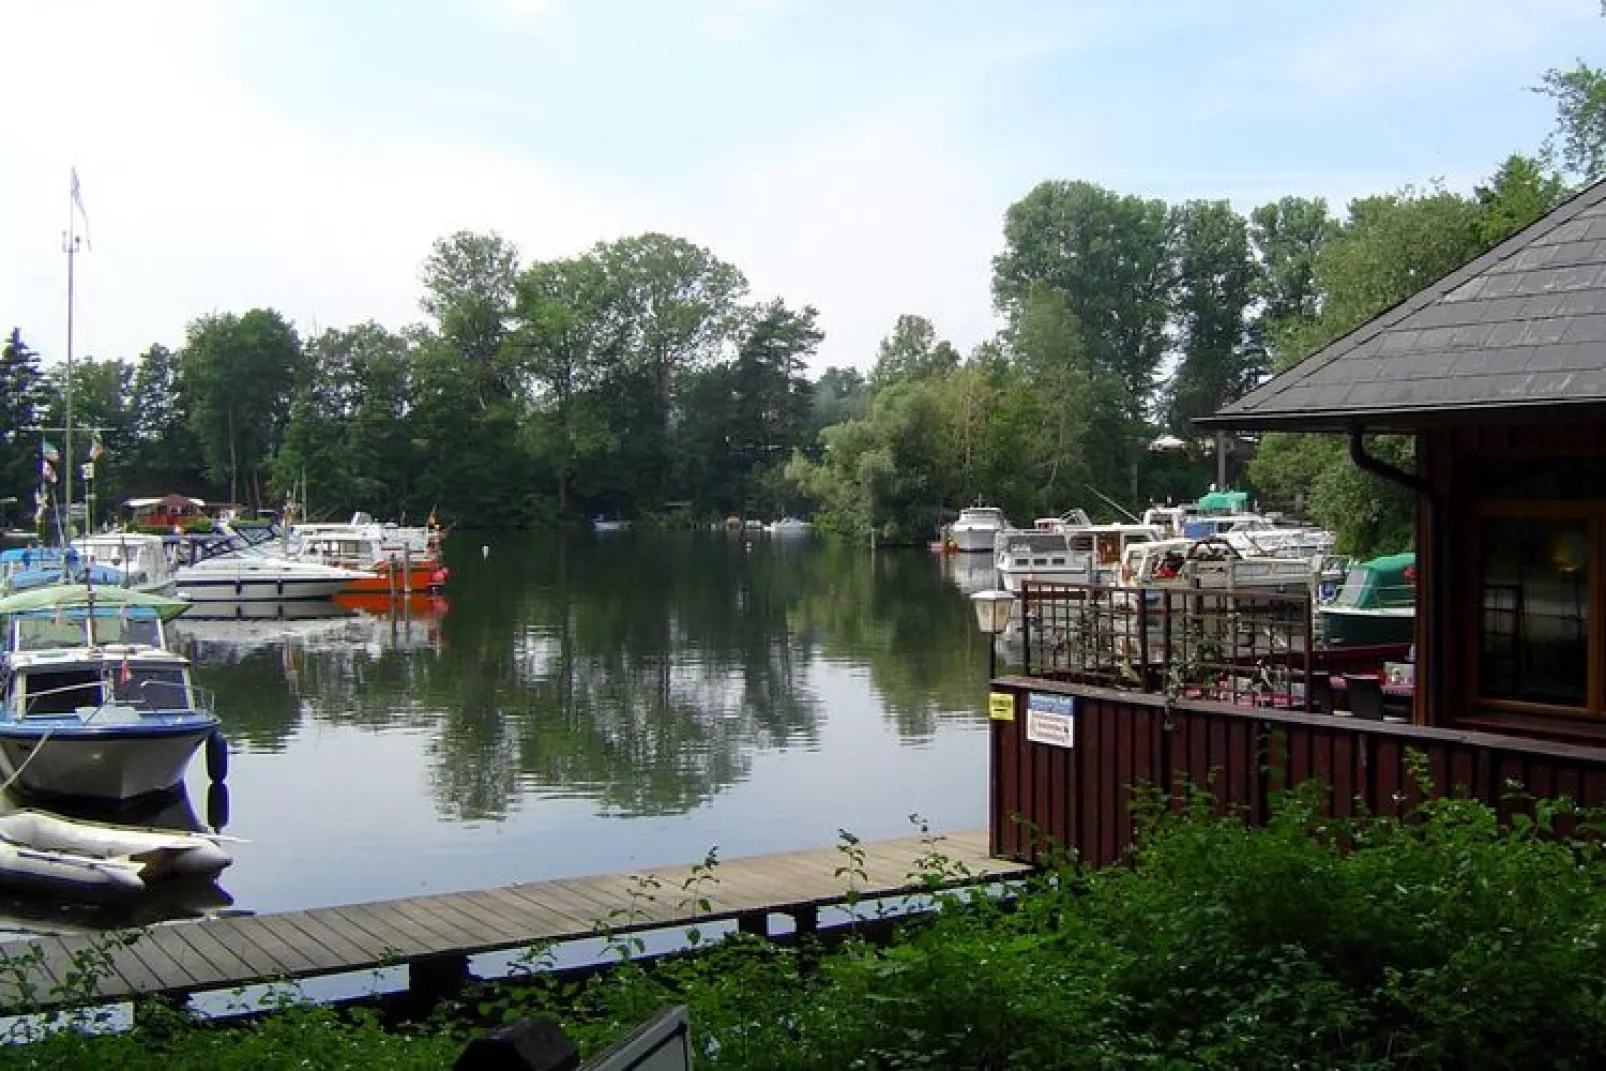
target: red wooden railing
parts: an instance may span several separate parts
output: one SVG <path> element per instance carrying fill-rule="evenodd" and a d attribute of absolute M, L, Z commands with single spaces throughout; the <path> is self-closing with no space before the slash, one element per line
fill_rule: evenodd
<path fill-rule="evenodd" d="M 1511 795 L 1515 784 L 1534 796 L 1567 796 L 1590 807 L 1606 804 L 1606 749 L 1529 740 L 1518 737 L 1200 701 L 1024 677 L 995 679 L 992 690 L 1013 695 L 1013 719 L 993 721 L 991 741 L 991 849 L 995 855 L 1023 860 L 1037 858 L 1050 843 L 1068 848 L 1089 864 L 1104 865 L 1120 860 L 1133 837 L 1132 788 L 1141 784 L 1176 792 L 1184 783 L 1211 789 L 1223 809 L 1236 808 L 1252 823 L 1265 820 L 1274 792 L 1315 778 L 1331 788 L 1331 812 L 1397 814 L 1419 801 L 1419 788 L 1406 763 L 1410 750 L 1422 753 L 1434 792 L 1459 792 L 1491 803 L 1507 813 L 1522 804 Z M 1073 698 L 1071 746 L 1064 746 L 1063 720 L 1056 720 L 1058 744 L 1028 739 L 1028 713 L 1033 695 Z"/>

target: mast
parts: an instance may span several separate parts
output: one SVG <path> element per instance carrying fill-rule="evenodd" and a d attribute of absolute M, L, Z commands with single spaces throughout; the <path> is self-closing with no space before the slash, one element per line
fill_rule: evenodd
<path fill-rule="evenodd" d="M 64 479 L 64 497 L 67 513 L 66 531 L 70 542 L 73 529 L 72 507 L 73 501 L 73 485 L 75 461 L 73 451 L 73 400 L 75 260 L 81 238 L 76 233 L 76 221 L 81 202 L 76 172 L 73 168 L 69 199 L 69 227 L 63 238 L 64 251 L 67 256 L 67 308 L 64 451 L 63 455 Z"/>

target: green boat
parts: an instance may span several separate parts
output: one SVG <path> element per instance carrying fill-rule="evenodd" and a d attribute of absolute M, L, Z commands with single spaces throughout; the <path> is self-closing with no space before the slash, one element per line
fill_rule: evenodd
<path fill-rule="evenodd" d="M 1412 552 L 1378 557 L 1351 567 L 1333 600 L 1318 607 L 1326 646 L 1335 647 L 1412 643 L 1414 639 L 1415 557 Z"/>

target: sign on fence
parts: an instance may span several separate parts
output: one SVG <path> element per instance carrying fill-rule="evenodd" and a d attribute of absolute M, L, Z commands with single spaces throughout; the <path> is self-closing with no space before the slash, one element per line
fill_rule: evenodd
<path fill-rule="evenodd" d="M 989 697 L 989 712 L 991 720 L 1014 721 L 1015 702 L 1014 693 L 990 692 Z"/>
<path fill-rule="evenodd" d="M 1026 723 L 1026 739 L 1033 742 L 1065 748 L 1075 747 L 1075 729 L 1076 697 L 1033 692 L 1029 692 L 1027 698 Z"/>

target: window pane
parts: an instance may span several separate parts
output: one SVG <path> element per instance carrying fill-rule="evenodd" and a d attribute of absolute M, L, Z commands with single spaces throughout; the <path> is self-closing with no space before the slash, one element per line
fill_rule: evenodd
<path fill-rule="evenodd" d="M 1583 706 L 1587 696 L 1587 674 L 1590 544 L 1587 520 L 1491 519 L 1482 522 L 1483 558 L 1480 669 L 1481 693 L 1486 697 Z"/>

